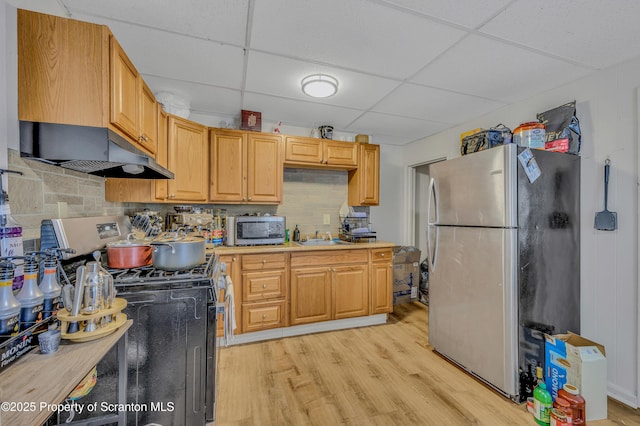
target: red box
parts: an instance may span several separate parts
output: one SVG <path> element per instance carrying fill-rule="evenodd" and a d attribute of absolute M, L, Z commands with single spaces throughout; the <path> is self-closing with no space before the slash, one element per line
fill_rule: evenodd
<path fill-rule="evenodd" d="M 545 150 L 555 152 L 561 152 L 565 153 L 568 152 L 569 146 L 569 140 L 565 138 L 566 139 L 559 139 L 548 142 L 545 142 Z"/>
<path fill-rule="evenodd" d="M 241 110 L 241 125 L 240 130 L 247 130 L 261 132 L 261 112 L 250 111 L 246 110 Z"/>

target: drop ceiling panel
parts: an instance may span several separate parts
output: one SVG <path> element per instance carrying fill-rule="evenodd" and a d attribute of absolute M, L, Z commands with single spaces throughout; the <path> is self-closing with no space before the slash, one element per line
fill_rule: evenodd
<path fill-rule="evenodd" d="M 614 2 L 595 0 L 547 0 L 525 1 L 521 0 L 515 3 L 479 30 L 498 37 L 509 39 L 518 43 L 593 67 L 601 68 L 640 55 L 640 26 L 637 21 L 640 16 L 640 2 L 636 0 L 618 0 Z"/>
<path fill-rule="evenodd" d="M 191 110 L 216 115 L 239 115 L 241 109 L 241 91 L 233 90 L 218 87 L 184 82 L 153 76 L 143 74 L 143 78 L 154 94 L 163 91 L 172 93 L 189 101 Z"/>
<path fill-rule="evenodd" d="M 447 124 L 433 122 L 372 112 L 368 112 L 360 117 L 345 130 L 357 133 L 380 135 L 387 135 L 395 137 L 402 137 L 408 142 L 433 134 L 437 133 L 449 127 Z"/>
<path fill-rule="evenodd" d="M 243 109 L 261 112 L 263 121 L 265 120 L 277 122 L 281 121 L 285 124 L 311 128 L 312 126 L 325 125 L 332 125 L 336 131 L 345 130 L 346 125 L 352 121 L 361 114 L 361 111 L 339 107 L 315 103 L 275 97 L 246 92 L 244 96 Z"/>
<path fill-rule="evenodd" d="M 108 0 L 60 0 L 75 16 L 76 13 L 94 15 L 105 17 L 120 21 L 133 23 L 143 26 L 149 26 L 181 34 L 190 35 L 201 38 L 231 43 L 240 46 L 244 45 L 248 10 L 248 0 L 217 0 L 213 2 L 209 0 Z"/>
<path fill-rule="evenodd" d="M 118 22 L 109 22 L 108 25 L 140 73 L 148 74 L 190 82 L 202 83 L 235 89 L 241 89 L 244 51 L 240 48 L 165 32 Z"/>
<path fill-rule="evenodd" d="M 249 52 L 245 89 L 248 91 L 277 96 L 353 108 L 368 109 L 400 84 L 396 81 L 345 70 L 258 52 Z M 304 94 L 301 89 L 301 82 L 304 77 L 316 73 L 325 73 L 337 78 L 339 85 L 337 94 L 328 98 L 314 99 Z"/>
<path fill-rule="evenodd" d="M 494 15 L 512 1 L 510 0 L 461 0 L 453 1 L 431 0 L 382 0 L 386 3 L 391 4 L 412 10 L 416 12 L 470 28 L 474 28 Z"/>
<path fill-rule="evenodd" d="M 321 63 L 369 72 L 382 76 L 403 79 L 413 74 L 463 36 L 462 31 L 407 13 L 372 2 L 363 0 L 326 0 L 322 1 L 304 0 L 273 0 L 255 2 L 250 48 L 278 53 L 300 59 L 309 59 Z"/>
<path fill-rule="evenodd" d="M 504 103 L 478 97 L 406 83 L 402 85 L 374 107 L 373 111 L 451 124 L 458 124 L 487 113 L 505 105 Z"/>
<path fill-rule="evenodd" d="M 473 35 L 468 37 L 428 66 L 412 79 L 415 83 L 442 88 L 507 103 L 518 101 L 584 76 L 590 72 L 588 69 L 574 65 L 527 50 L 480 36 Z"/>

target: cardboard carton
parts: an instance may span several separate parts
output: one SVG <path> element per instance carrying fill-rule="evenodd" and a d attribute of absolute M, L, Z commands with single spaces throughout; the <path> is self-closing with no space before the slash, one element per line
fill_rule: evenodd
<path fill-rule="evenodd" d="M 558 391 L 566 383 L 576 386 L 586 402 L 586 421 L 607 419 L 607 372 L 605 347 L 574 333 L 552 335 L 545 335 L 545 380 L 547 388 L 554 400 L 557 396 Z"/>

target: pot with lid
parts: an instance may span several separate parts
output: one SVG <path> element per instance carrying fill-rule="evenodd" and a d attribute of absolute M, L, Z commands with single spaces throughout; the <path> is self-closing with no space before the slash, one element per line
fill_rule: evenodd
<path fill-rule="evenodd" d="M 127 239 L 113 242 L 107 244 L 107 263 L 110 268 L 127 269 L 150 265 L 152 262 L 152 253 L 153 249 L 148 240 L 140 239 L 136 239 L 134 234 L 128 234 Z"/>
<path fill-rule="evenodd" d="M 206 250 L 205 239 L 201 236 L 171 235 L 165 235 L 150 242 L 153 247 L 152 256 L 152 262 L 154 267 L 170 271 L 175 271 L 189 269 L 204 263 L 206 259 L 205 250 Z"/>

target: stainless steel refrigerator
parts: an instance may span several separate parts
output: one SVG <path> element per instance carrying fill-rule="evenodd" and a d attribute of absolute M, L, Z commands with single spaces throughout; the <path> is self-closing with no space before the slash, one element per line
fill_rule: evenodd
<path fill-rule="evenodd" d="M 430 345 L 438 352 L 512 399 L 520 401 L 523 393 L 519 378 L 521 373 L 544 362 L 544 333 L 580 332 L 580 245 L 579 241 L 580 173 L 580 158 L 574 155 L 532 150 L 534 161 L 520 162 L 518 156 L 524 149 L 512 143 L 439 163 L 430 165 L 429 223 L 427 239 L 430 279 L 430 294 L 428 336 Z M 536 162 L 540 173 L 539 177 L 531 182 L 525 171 L 525 165 L 533 169 Z"/>

